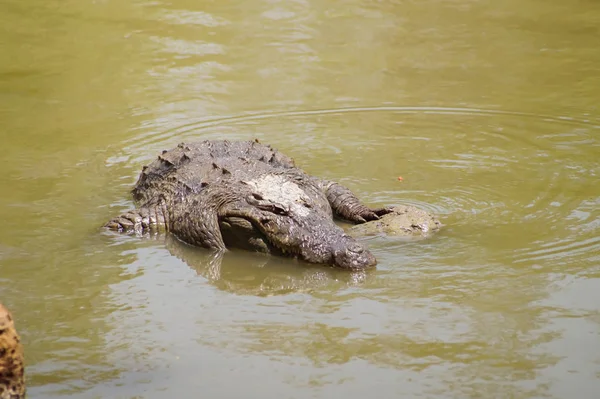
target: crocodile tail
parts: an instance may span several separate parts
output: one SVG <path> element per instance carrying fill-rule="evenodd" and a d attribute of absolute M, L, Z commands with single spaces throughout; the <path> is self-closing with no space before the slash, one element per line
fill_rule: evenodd
<path fill-rule="evenodd" d="M 168 215 L 163 205 L 153 206 L 143 207 L 132 210 L 112 219 L 104 225 L 104 227 L 114 231 L 131 233 L 131 232 L 142 233 L 163 229 L 168 230 Z"/>

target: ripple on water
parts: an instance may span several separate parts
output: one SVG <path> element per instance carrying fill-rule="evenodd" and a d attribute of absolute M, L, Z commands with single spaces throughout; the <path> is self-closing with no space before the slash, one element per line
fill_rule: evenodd
<path fill-rule="evenodd" d="M 147 122 L 136 135 L 125 141 L 123 151 L 110 160 L 115 163 L 125 162 L 137 169 L 160 151 L 183 141 L 226 138 L 233 140 L 258 137 L 297 158 L 297 163 L 310 172 L 332 178 L 351 186 L 358 195 L 373 203 L 413 205 L 442 216 L 447 227 L 441 234 L 451 238 L 444 241 L 445 249 L 438 249 L 439 261 L 443 261 L 453 247 L 457 253 L 462 244 L 482 247 L 481 258 L 469 259 L 467 249 L 462 262 L 483 262 L 487 259 L 500 260 L 506 264 L 524 265 L 576 263 L 582 259 L 585 265 L 598 249 L 598 239 L 574 215 L 588 214 L 587 218 L 596 221 L 600 216 L 596 207 L 589 207 L 589 201 L 600 199 L 600 193 L 591 180 L 600 173 L 594 153 L 600 148 L 596 133 L 600 127 L 599 121 L 504 111 L 462 108 L 408 107 L 387 106 L 280 112 L 253 113 L 215 118 L 189 118 L 190 122 L 165 129 L 167 121 Z M 400 259 L 397 246 L 378 240 L 370 243 L 384 262 Z M 396 176 L 406 174 L 404 183 L 397 183 Z M 364 133 L 369 130 L 377 131 L 372 136 Z"/>
<path fill-rule="evenodd" d="M 593 284 L 586 285 L 588 275 L 598 274 L 600 192 L 594 179 L 598 176 L 596 126 L 591 122 L 525 114 L 459 109 L 385 107 L 256 114 L 198 120 L 168 129 L 153 127 L 152 121 L 137 131 L 114 161 L 133 175 L 160 151 L 182 141 L 212 138 L 247 139 L 257 137 L 296 158 L 298 164 L 312 174 L 342 181 L 370 204 L 411 204 L 441 215 L 445 228 L 429 240 L 407 242 L 378 236 L 367 241 L 380 262 L 376 271 L 347 273 L 268 256 L 232 251 L 216 263 L 209 252 L 188 247 L 168 238 L 149 250 L 150 245 L 123 240 L 127 265 L 121 267 L 132 277 L 109 286 L 116 311 L 111 314 L 113 328 L 105 340 L 116 349 L 111 357 L 124 369 L 161 370 L 162 375 L 182 375 L 204 358 L 211 369 L 223 358 L 223 385 L 231 378 L 232 367 L 238 367 L 247 376 L 246 360 L 276 362 L 270 372 L 287 367 L 284 373 L 271 378 L 276 381 L 300 374 L 314 375 L 315 370 L 326 369 L 323 376 L 360 375 L 365 365 L 394 373 L 392 378 L 422 378 L 425 370 L 430 379 L 465 388 L 467 397 L 473 386 L 493 375 L 499 385 L 507 381 L 530 381 L 560 363 L 555 350 L 539 349 L 548 344 L 570 349 L 583 332 L 597 333 L 597 326 L 571 327 L 582 311 L 570 305 L 573 297 L 588 305 L 593 299 Z M 570 273 L 580 289 L 585 285 L 587 296 L 569 290 L 565 299 L 552 293 L 565 287 Z M 172 369 L 162 373 L 165 363 Z"/>

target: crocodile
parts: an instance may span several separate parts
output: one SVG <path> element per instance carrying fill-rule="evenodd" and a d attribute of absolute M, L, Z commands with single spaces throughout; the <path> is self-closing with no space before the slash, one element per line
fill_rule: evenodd
<path fill-rule="evenodd" d="M 24 358 L 23 349 L 19 336 L 15 328 L 15 324 L 13 318 L 7 308 L 0 303 L 0 399 L 21 399 L 25 398 Z"/>
<path fill-rule="evenodd" d="M 104 225 L 109 230 L 141 234 L 164 230 L 189 244 L 224 252 L 230 246 L 300 259 L 311 263 L 326 264 L 345 269 L 358 270 L 375 266 L 378 262 L 368 248 L 349 235 L 334 222 L 334 216 L 355 224 L 376 220 L 393 211 L 390 207 L 371 208 L 362 203 L 349 189 L 336 182 L 312 176 L 297 167 L 292 159 L 268 145 L 253 141 L 206 140 L 199 142 L 181 143 L 177 147 L 163 151 L 151 164 L 144 166 L 132 191 L 133 197 L 139 206 L 112 219 Z"/>

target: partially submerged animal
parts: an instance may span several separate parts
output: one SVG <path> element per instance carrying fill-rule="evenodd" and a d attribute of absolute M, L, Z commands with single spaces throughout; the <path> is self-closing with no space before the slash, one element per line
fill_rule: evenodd
<path fill-rule="evenodd" d="M 14 320 L 7 308 L 0 304 L 0 399 L 23 399 L 25 395 L 24 362 L 24 355 L 22 345 L 18 334 L 15 328 Z"/>
<path fill-rule="evenodd" d="M 112 230 L 142 233 L 163 228 L 187 243 L 222 251 L 231 246 L 286 256 L 296 257 L 312 263 L 328 264 L 343 268 L 356 270 L 376 265 L 377 261 L 371 252 L 334 223 L 333 216 L 358 224 L 377 219 L 390 212 L 391 208 L 368 208 L 350 190 L 335 182 L 311 176 L 295 166 L 292 159 L 272 148 L 254 141 L 228 141 L 216 140 L 180 144 L 175 148 L 162 152 L 154 162 L 144 168 L 133 190 L 134 199 L 139 203 L 139 207 L 109 221 L 105 226 Z"/>

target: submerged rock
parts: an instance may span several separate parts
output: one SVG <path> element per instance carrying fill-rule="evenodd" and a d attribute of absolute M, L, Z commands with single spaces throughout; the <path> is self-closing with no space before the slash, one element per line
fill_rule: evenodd
<path fill-rule="evenodd" d="M 435 216 L 430 213 L 413 206 L 408 206 L 402 205 L 393 208 L 391 213 L 384 215 L 378 220 L 370 221 L 366 223 L 355 225 L 347 229 L 348 234 L 357 237 L 373 235 L 400 236 L 415 238 L 423 238 L 428 237 L 440 230 L 442 224 Z"/>

